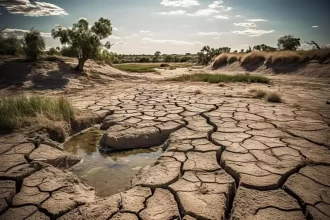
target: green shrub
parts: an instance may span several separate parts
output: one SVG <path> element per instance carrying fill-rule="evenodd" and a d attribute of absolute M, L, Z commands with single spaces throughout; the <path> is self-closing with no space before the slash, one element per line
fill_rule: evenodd
<path fill-rule="evenodd" d="M 6 38 L 4 37 L 0 34 L 0 55 L 20 55 L 24 53 L 22 46 L 22 42 L 15 36 L 10 36 Z"/>
<path fill-rule="evenodd" d="M 113 65 L 118 69 L 119 69 L 123 71 L 132 72 L 142 73 L 149 72 L 155 72 L 155 68 L 159 68 L 159 64 L 116 64 L 118 65 Z"/>
<path fill-rule="evenodd" d="M 23 40 L 23 47 L 26 55 L 28 59 L 36 60 L 43 52 L 45 48 L 45 42 L 43 38 L 41 36 L 39 31 L 32 29 L 27 33 L 25 33 Z"/>

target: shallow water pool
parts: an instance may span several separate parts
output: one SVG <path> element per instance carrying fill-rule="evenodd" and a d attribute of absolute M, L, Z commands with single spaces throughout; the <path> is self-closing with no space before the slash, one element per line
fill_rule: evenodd
<path fill-rule="evenodd" d="M 103 133 L 104 132 L 96 128 L 93 128 L 81 134 L 74 136 L 63 145 L 65 150 L 73 154 L 80 156 L 82 160 L 80 163 L 72 167 L 72 172 L 76 174 L 81 179 L 88 184 L 96 188 L 96 196 L 104 197 L 112 195 L 125 190 L 131 187 L 131 179 L 138 173 L 140 169 L 151 163 L 156 161 L 162 152 L 160 147 L 156 147 L 147 149 L 138 149 L 120 152 L 106 153 L 99 151 L 98 146 L 99 141 Z"/>

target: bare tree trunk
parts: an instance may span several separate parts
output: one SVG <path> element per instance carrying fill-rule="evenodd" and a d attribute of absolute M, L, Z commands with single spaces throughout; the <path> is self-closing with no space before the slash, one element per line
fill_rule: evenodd
<path fill-rule="evenodd" d="M 316 49 L 321 49 L 319 45 L 314 41 L 309 42 L 305 41 L 306 43 L 310 45 L 314 45 Z"/>
<path fill-rule="evenodd" d="M 79 71 L 83 71 L 83 68 L 86 61 L 86 59 L 79 59 L 78 65 L 76 66 L 76 70 Z"/>

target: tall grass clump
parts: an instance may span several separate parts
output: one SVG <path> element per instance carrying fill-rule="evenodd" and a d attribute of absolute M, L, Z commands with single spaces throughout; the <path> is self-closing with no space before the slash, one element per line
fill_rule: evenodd
<path fill-rule="evenodd" d="M 230 54 L 229 56 L 228 54 L 227 63 L 229 64 L 239 61 L 240 61 L 242 54 Z"/>
<path fill-rule="evenodd" d="M 69 101 L 65 98 L 55 98 L 39 96 L 20 96 L 0 97 L 0 129 L 10 129 L 19 128 L 29 124 L 34 123 L 38 124 L 38 118 L 45 118 L 52 121 L 63 121 L 69 123 L 73 120 L 75 113 L 73 107 Z"/>
<path fill-rule="evenodd" d="M 248 53 L 244 55 L 241 59 L 241 64 L 244 65 L 255 65 L 265 61 L 267 56 L 267 53 L 265 52 L 258 51 L 255 51 Z"/>
<path fill-rule="evenodd" d="M 318 63 L 322 64 L 330 60 L 330 48 L 325 48 L 323 49 L 315 49 L 307 51 L 298 51 L 298 53 L 306 59 L 309 60 L 314 60 L 318 61 Z"/>
<path fill-rule="evenodd" d="M 169 79 L 171 81 L 185 82 L 183 81 L 200 82 L 217 83 L 224 82 L 236 82 L 257 83 L 269 83 L 269 79 L 265 77 L 261 76 L 253 75 L 239 74 L 235 75 L 217 74 L 198 73 L 196 74 L 189 74 L 183 75 Z"/>
<path fill-rule="evenodd" d="M 303 56 L 295 51 L 280 51 L 276 52 L 272 52 L 268 54 L 267 60 L 267 64 L 283 65 L 294 64 L 298 64 L 307 59 L 303 57 Z"/>
<path fill-rule="evenodd" d="M 231 55 L 227 53 L 222 53 L 222 54 L 216 57 L 213 63 L 213 68 L 218 68 L 222 66 L 227 64 L 228 55 Z"/>

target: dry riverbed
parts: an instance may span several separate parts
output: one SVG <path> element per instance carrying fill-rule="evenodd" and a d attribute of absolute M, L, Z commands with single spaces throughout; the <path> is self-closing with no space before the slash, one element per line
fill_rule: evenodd
<path fill-rule="evenodd" d="M 0 136 L 0 219 L 192 219 L 271 219 L 275 216 L 279 219 L 330 219 L 330 199 L 330 108 L 327 102 L 330 96 L 329 82 L 323 79 L 284 75 L 268 75 L 272 82 L 267 84 L 226 83 L 220 84 L 157 81 L 143 78 L 112 82 L 66 93 L 76 108 L 92 112 L 103 118 L 100 131 L 75 136 L 64 145 L 42 141 L 33 141 L 20 132 Z M 271 103 L 263 99 L 252 98 L 251 89 L 279 93 L 283 103 Z M 102 148 L 113 152 L 102 153 L 99 147 L 100 143 Z M 129 149 L 135 147 L 144 148 L 138 151 Z M 148 147 L 163 146 L 154 150 Z M 184 70 L 188 74 L 194 71 Z"/>

